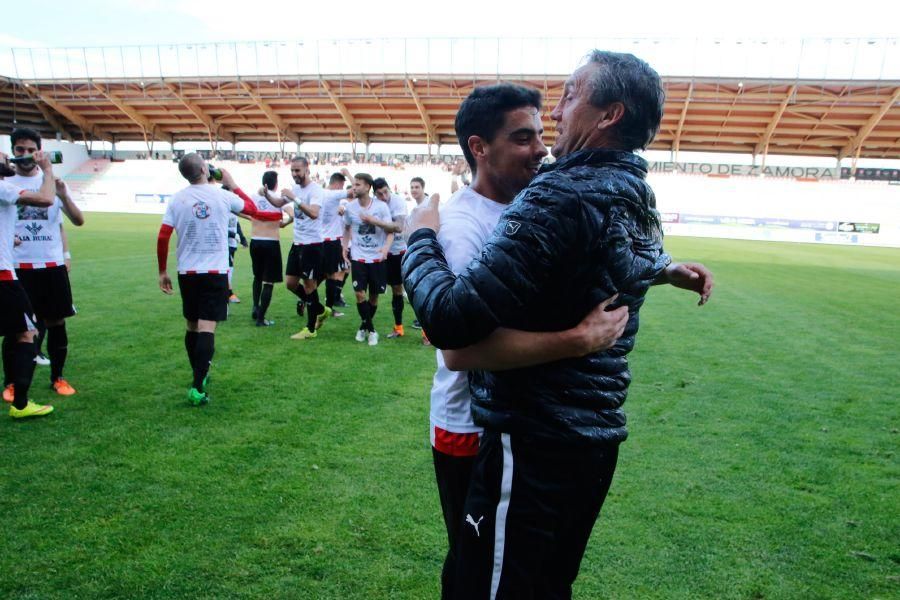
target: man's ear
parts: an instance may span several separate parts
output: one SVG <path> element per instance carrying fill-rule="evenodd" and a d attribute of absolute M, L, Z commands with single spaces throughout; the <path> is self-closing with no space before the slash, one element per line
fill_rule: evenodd
<path fill-rule="evenodd" d="M 473 157 L 483 157 L 486 153 L 486 145 L 484 141 L 480 136 L 473 135 L 468 137 L 467 144 L 469 149 Z"/>
<path fill-rule="evenodd" d="M 612 102 L 601 110 L 597 124 L 597 128 L 601 130 L 606 130 L 612 128 L 624 118 L 625 110 L 624 104 L 621 102 Z"/>

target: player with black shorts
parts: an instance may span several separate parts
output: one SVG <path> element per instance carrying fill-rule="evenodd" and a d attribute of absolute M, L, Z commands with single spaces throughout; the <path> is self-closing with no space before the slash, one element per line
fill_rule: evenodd
<path fill-rule="evenodd" d="M 37 191 L 26 190 L 0 180 L 0 333 L 3 337 L 2 350 L 5 384 L 12 384 L 13 397 L 3 399 L 12 403 L 9 416 L 16 418 L 44 416 L 52 412 L 53 406 L 29 402 L 28 395 L 34 371 L 36 319 L 26 292 L 18 280 L 14 267 L 13 250 L 18 206 L 48 208 L 54 204 L 56 187 L 49 159 L 42 151 L 33 152 L 35 162 L 43 172 L 43 181 Z M 6 155 L 0 154 L 0 178 L 15 174 L 8 164 Z"/>
<path fill-rule="evenodd" d="M 344 273 L 348 267 L 344 261 L 342 240 L 343 234 L 343 215 L 346 203 L 352 195 L 352 191 L 347 191 L 344 187 L 349 171 L 344 170 L 347 174 L 337 172 L 332 174 L 329 179 L 328 189 L 323 192 L 322 222 L 323 234 L 323 272 L 326 278 L 325 283 L 325 306 L 332 310 L 332 317 L 342 317 L 344 313 L 337 311 L 334 307 L 340 305 L 340 293 Z"/>
<path fill-rule="evenodd" d="M 373 318 L 377 309 L 378 296 L 384 292 L 387 284 L 385 262 L 395 234 L 387 232 L 394 227 L 389 208 L 385 203 L 375 199 L 369 195 L 374 181 L 371 176 L 365 173 L 357 173 L 354 178 L 353 192 L 355 199 L 347 204 L 344 216 L 345 229 L 343 239 L 343 245 L 345 260 L 349 260 L 351 265 L 351 275 L 361 322 L 355 338 L 358 342 L 367 341 L 370 346 L 378 345 L 378 335 L 374 327 Z"/>
<path fill-rule="evenodd" d="M 316 337 L 317 331 L 332 313 L 331 309 L 322 304 L 319 299 L 318 286 L 325 277 L 323 269 L 324 249 L 321 214 L 324 201 L 323 191 L 320 185 L 311 179 L 308 160 L 304 157 L 293 157 L 291 164 L 291 172 L 295 185 L 290 189 L 283 189 L 281 195 L 294 203 L 294 240 L 289 254 L 285 271 L 287 288 L 298 297 L 298 314 L 302 314 L 301 305 L 305 303 L 305 310 L 307 325 L 297 333 L 291 336 L 291 339 L 311 339 Z"/>
<path fill-rule="evenodd" d="M 394 319 L 394 328 L 387 338 L 395 338 L 404 336 L 403 319 L 403 312 L 405 304 L 401 268 L 401 262 L 407 248 L 402 232 L 407 215 L 406 203 L 401 196 L 392 193 L 388 184 L 384 178 L 376 178 L 374 182 L 375 196 L 386 204 L 390 211 L 394 227 L 386 231 L 394 232 L 394 240 L 389 250 L 386 262 L 386 276 L 388 285 L 392 287 L 392 308 Z"/>
<path fill-rule="evenodd" d="M 164 293 L 171 295 L 173 291 L 172 282 L 167 272 L 167 264 L 169 241 L 173 231 L 178 232 L 177 257 L 178 279 L 182 302 L 183 315 L 186 320 L 185 346 L 193 372 L 193 380 L 188 392 L 188 400 L 193 406 L 208 403 L 208 372 L 214 353 L 214 335 L 217 322 L 227 320 L 228 261 L 227 228 L 229 214 L 240 212 L 252 217 L 257 215 L 256 206 L 235 184 L 230 174 L 222 168 L 222 182 L 230 191 L 208 184 L 209 167 L 197 153 L 185 154 L 179 162 L 179 171 L 191 185 L 174 194 L 167 206 L 157 240 L 157 255 L 159 266 L 159 286 Z"/>
<path fill-rule="evenodd" d="M 251 196 L 258 213 L 252 220 L 252 229 L 250 247 L 253 275 L 253 307 L 251 315 L 258 327 L 274 325 L 274 322 L 266 319 L 266 313 L 271 302 L 275 283 L 282 282 L 282 258 L 280 240 L 280 226 L 283 213 L 281 209 L 288 202 L 277 191 L 277 171 L 266 171 L 263 176 L 261 193 Z"/>
<path fill-rule="evenodd" d="M 51 207 L 18 206 L 18 219 L 16 223 L 16 236 L 20 242 L 13 251 L 18 278 L 27 293 L 40 324 L 46 328 L 47 348 L 50 361 L 50 388 L 60 395 L 71 396 L 77 392 L 62 376 L 68 353 L 68 338 L 65 320 L 75 314 L 63 245 L 62 218 L 64 214 L 74 226 L 81 226 L 84 222 L 83 214 L 74 202 L 66 184 L 61 180 L 55 180 L 56 199 Z M 31 191 L 39 190 L 44 178 L 34 161 L 16 162 L 15 176 L 7 178 L 7 183 Z M 18 157 L 32 154 L 41 148 L 41 137 L 35 130 L 20 128 L 13 131 L 10 137 L 14 155 Z"/>

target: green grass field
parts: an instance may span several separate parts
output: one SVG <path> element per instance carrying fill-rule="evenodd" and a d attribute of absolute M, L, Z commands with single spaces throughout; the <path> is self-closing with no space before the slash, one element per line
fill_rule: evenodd
<path fill-rule="evenodd" d="M 314 342 L 294 342 L 287 338 L 301 327 L 291 295 L 277 287 L 270 314 L 277 326 L 260 330 L 250 324 L 249 255 L 238 252 L 236 288 L 244 300 L 217 332 L 210 406 L 192 409 L 184 398 L 189 380 L 178 297 L 165 297 L 157 288 L 154 249 L 159 217 L 88 214 L 85 228 L 69 231 L 75 260 L 71 280 L 80 314 L 70 321 L 68 378 L 80 393 L 69 399 L 50 398 L 47 367 L 37 367 L 32 397 L 58 406 L 52 417 L 19 423 L 0 414 L 0 598 L 437 598 L 445 540 L 428 444 L 428 391 L 435 358 L 412 334 L 399 341 L 385 339 L 391 319 L 387 302 L 375 317 L 383 342 L 373 349 L 352 340 L 358 322 L 352 305 L 343 320 L 330 320 Z M 715 270 L 718 286 L 710 305 L 699 309 L 684 291 L 654 288 L 643 312 L 628 409 L 631 437 L 623 446 L 615 482 L 586 554 L 574 594 L 579 598 L 900 598 L 900 512 L 898 444 L 900 250 L 670 238 L 667 250 L 682 260 L 700 260 Z"/>

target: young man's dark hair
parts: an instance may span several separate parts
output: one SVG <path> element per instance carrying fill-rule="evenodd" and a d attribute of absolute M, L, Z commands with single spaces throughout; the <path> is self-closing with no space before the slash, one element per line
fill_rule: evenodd
<path fill-rule="evenodd" d="M 331 185 L 335 184 L 339 184 L 343 185 L 346 181 L 346 177 L 340 172 L 336 172 L 331 175 L 329 179 L 329 184 Z"/>
<path fill-rule="evenodd" d="M 504 114 L 508 111 L 524 107 L 532 106 L 541 111 L 541 94 L 536 90 L 509 83 L 502 83 L 494 85 L 476 88 L 462 103 L 457 113 L 455 121 L 455 129 L 460 146 L 473 174 L 476 172 L 476 164 L 468 145 L 468 139 L 472 136 L 477 136 L 489 143 L 493 141 L 495 134 L 504 125 Z"/>
<path fill-rule="evenodd" d="M 389 187 L 389 185 L 385 178 L 380 177 L 373 180 L 372 188 L 376 191 L 385 187 Z"/>
<path fill-rule="evenodd" d="M 291 161 L 292 162 L 300 162 L 304 164 L 304 165 L 308 167 L 309 165 L 309 160 L 304 156 L 294 156 Z"/>
<path fill-rule="evenodd" d="M 364 181 L 372 188 L 374 181 L 370 174 L 365 173 L 357 173 L 353 178 Z"/>
<path fill-rule="evenodd" d="M 262 179 L 262 183 L 269 191 L 273 191 L 277 188 L 278 175 L 276 171 L 270 171 L 272 170 L 264 172 Z"/>
<path fill-rule="evenodd" d="M 418 182 L 422 187 L 424 189 L 425 185 L 425 182 L 423 178 L 419 177 L 413 177 L 410 181 L 410 183 Z"/>
<path fill-rule="evenodd" d="M 10 140 L 11 146 L 15 146 L 16 142 L 25 139 L 35 142 L 35 143 L 39 151 L 42 147 L 41 136 L 36 130 L 23 127 L 14 129 L 10 135 Z"/>
<path fill-rule="evenodd" d="M 596 63 L 600 67 L 590 81 L 591 90 L 590 101 L 594 106 L 601 108 L 615 102 L 621 102 L 625 110 L 621 121 L 616 125 L 615 132 L 623 149 L 631 151 L 645 148 L 651 143 L 659 129 L 663 114 L 665 94 L 659 74 L 644 61 L 631 54 L 594 50 L 588 57 L 588 63 Z"/>

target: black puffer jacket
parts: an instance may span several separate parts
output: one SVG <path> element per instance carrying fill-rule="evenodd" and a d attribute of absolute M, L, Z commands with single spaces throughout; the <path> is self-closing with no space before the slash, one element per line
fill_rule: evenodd
<path fill-rule="evenodd" d="M 632 350 L 638 328 L 638 313 L 650 284 L 670 262 L 664 251 L 654 194 L 645 180 L 647 162 L 630 152 L 595 149 L 575 152 L 544 168 L 504 213 L 481 256 L 457 278 L 449 269 L 432 230 L 414 231 L 403 264 L 405 286 L 416 313 L 433 344 L 440 348 L 462 348 L 483 339 L 498 326 L 534 331 L 559 331 L 575 326 L 597 303 L 618 292 L 618 305 L 627 304 L 631 315 L 622 338 L 608 351 L 528 368 L 498 372 L 472 372 L 470 378 L 475 422 L 484 427 L 505 432 L 527 434 L 538 440 L 594 444 L 621 442 L 627 435 L 622 407 L 631 378 L 626 355 Z"/>

